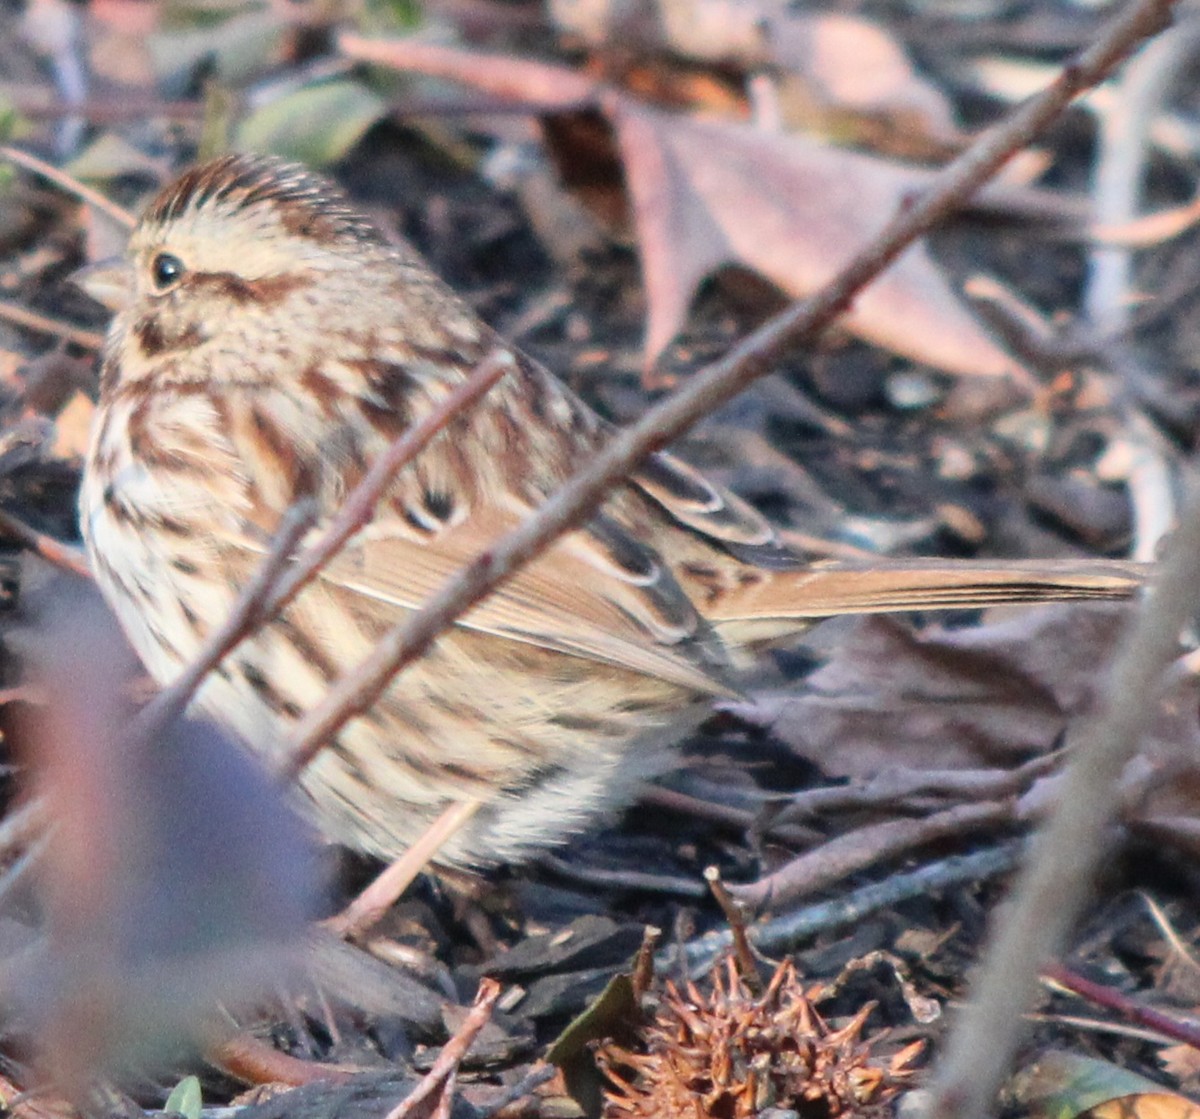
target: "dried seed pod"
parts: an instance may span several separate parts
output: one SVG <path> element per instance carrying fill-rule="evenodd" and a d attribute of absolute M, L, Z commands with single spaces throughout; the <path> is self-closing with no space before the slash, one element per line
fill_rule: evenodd
<path fill-rule="evenodd" d="M 683 990 L 668 982 L 655 1018 L 642 1031 L 636 1050 L 608 1042 L 598 1048 L 595 1057 L 609 1082 L 604 1105 L 604 1119 L 702 1119 L 750 1119 L 769 1107 L 828 1117 L 880 1115 L 912 1078 L 911 1066 L 923 1047 L 918 1041 L 883 1062 L 871 1058 L 873 1041 L 863 1038 L 863 1029 L 874 1004 L 867 1004 L 846 1024 L 833 1031 L 810 1002 L 790 960 L 782 962 L 762 995 L 752 994 L 731 957 L 713 971 L 712 991 L 706 996 L 690 981 Z"/>

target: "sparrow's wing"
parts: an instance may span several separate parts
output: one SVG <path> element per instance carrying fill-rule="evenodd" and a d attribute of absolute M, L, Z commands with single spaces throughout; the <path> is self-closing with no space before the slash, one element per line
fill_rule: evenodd
<path fill-rule="evenodd" d="M 471 629 L 602 662 L 655 677 L 701 692 L 724 694 L 730 691 L 721 681 L 723 664 L 719 644 L 668 572 L 615 524 L 602 518 L 587 530 L 568 534 L 545 555 L 524 567 L 457 623 Z M 380 516 L 322 570 L 317 584 L 351 593 L 357 600 L 355 613 L 371 613 L 394 624 L 419 607 L 453 575 L 518 522 L 493 510 L 423 539 L 415 537 L 409 524 Z M 263 551 L 262 541 L 255 533 L 242 539 L 241 547 Z"/>

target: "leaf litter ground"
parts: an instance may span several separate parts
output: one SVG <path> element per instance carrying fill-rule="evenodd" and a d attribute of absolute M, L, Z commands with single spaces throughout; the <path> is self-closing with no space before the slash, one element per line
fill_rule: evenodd
<path fill-rule="evenodd" d="M 1066 607 L 975 617 L 827 623 L 803 646 L 781 652 L 745 702 L 726 706 L 685 749 L 685 765 L 647 792 L 645 804 L 537 865 L 475 881 L 422 881 L 375 932 L 376 956 L 327 942 L 310 982 L 260 1018 L 254 1031 L 299 1057 L 378 1069 L 381 1080 L 316 1097 L 317 1112 L 384 1114 L 405 1091 L 396 1069 L 418 1076 L 461 1023 L 478 978 L 495 975 L 508 989 L 459 1075 L 463 1097 L 483 1107 L 526 1075 L 560 1031 L 630 965 L 648 924 L 663 930 L 663 950 L 727 924 L 704 884 L 703 869 L 716 864 L 736 896 L 774 916 L 970 851 L 1009 849 L 1054 791 L 1051 758 L 1069 719 L 1087 706 L 1120 628 L 1119 610 Z M 1120 554 L 1132 531 L 1125 493 L 1097 470 L 1099 451 L 1121 441 L 1111 380 L 1100 374 L 1059 374 L 1033 403 L 1002 382 L 955 380 L 838 336 L 787 366 L 701 426 L 681 448 L 688 457 L 756 502 L 816 554 L 889 553 L 1019 557 Z M 339 174 L 359 199 L 382 208 L 487 319 L 556 371 L 617 423 L 646 408 L 641 351 L 645 306 L 633 253 L 609 246 L 590 247 L 573 267 L 560 265 L 516 202 L 451 164 L 415 132 L 384 123 L 342 163 Z M 1073 962 L 1120 990 L 1194 1006 L 1193 986 L 1144 900 L 1152 894 L 1186 936 L 1197 924 L 1194 857 L 1196 697 L 1181 680 L 1130 783 L 1121 854 L 1112 863 Z M 843 1020 L 873 999 L 872 1030 L 893 1026 L 896 1044 L 943 1028 L 918 1010 L 960 998 L 991 908 L 1003 891 L 1003 877 L 917 893 L 804 939 L 792 954 L 807 979 L 838 984 L 822 1014 Z M 3 326 L 5 367 L 0 378 L 0 492 L 4 508 L 60 540 L 74 537 L 73 489 L 90 393 L 82 351 L 47 346 L 45 336 Z M 22 181 L 4 239 L 6 299 L 56 318 L 103 329 L 94 311 L 59 285 L 73 249 L 75 213 L 55 195 Z M 935 255 L 954 275 L 983 270 L 1014 278 L 1045 307 L 1074 306 L 1079 251 L 977 220 L 935 237 Z M 726 347 L 776 305 L 761 286 L 736 276 L 708 286 L 664 368 L 677 378 Z M 1176 457 L 1196 429 L 1192 300 L 1184 299 L 1138 339 L 1170 370 L 1152 389 Z M 1078 1001 L 1055 994 L 1036 1039 L 1156 1072 L 1160 1047 L 1138 1036 L 1062 1024 L 1053 1014 L 1080 1014 Z M 17 610 L 5 622 L 8 683 L 18 686 L 21 652 L 39 636 Z M 4 558 L 6 588 L 47 577 L 12 547 Z M 338 897 L 364 881 L 369 869 L 347 858 L 336 870 Z M 232 1096 L 233 1081 L 207 1073 L 206 1101 Z M 1164 275 L 1185 248 L 1164 249 L 1145 267 Z M 556 1113 L 555 1095 L 509 1107 Z M 28 1052 L 17 1044 L 8 1056 L 18 1085 Z"/>

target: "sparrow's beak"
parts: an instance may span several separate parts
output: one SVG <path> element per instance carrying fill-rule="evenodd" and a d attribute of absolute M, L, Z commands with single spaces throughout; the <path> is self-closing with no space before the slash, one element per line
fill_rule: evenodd
<path fill-rule="evenodd" d="M 115 312 L 121 311 L 129 304 L 134 292 L 134 272 L 132 264 L 123 257 L 114 256 L 80 268 L 68 276 L 67 280 L 93 299 Z"/>

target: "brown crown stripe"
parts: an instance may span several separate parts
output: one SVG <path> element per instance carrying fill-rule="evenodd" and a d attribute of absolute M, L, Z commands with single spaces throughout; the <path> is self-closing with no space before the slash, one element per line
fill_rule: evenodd
<path fill-rule="evenodd" d="M 285 231 L 326 245 L 342 239 L 386 245 L 386 240 L 372 222 L 352 208 L 345 194 L 334 184 L 313 174 L 302 166 L 269 156 L 231 155 L 186 172 L 152 201 L 143 220 L 163 225 L 188 212 L 209 207 L 244 209 L 260 205 L 272 207 Z"/>

